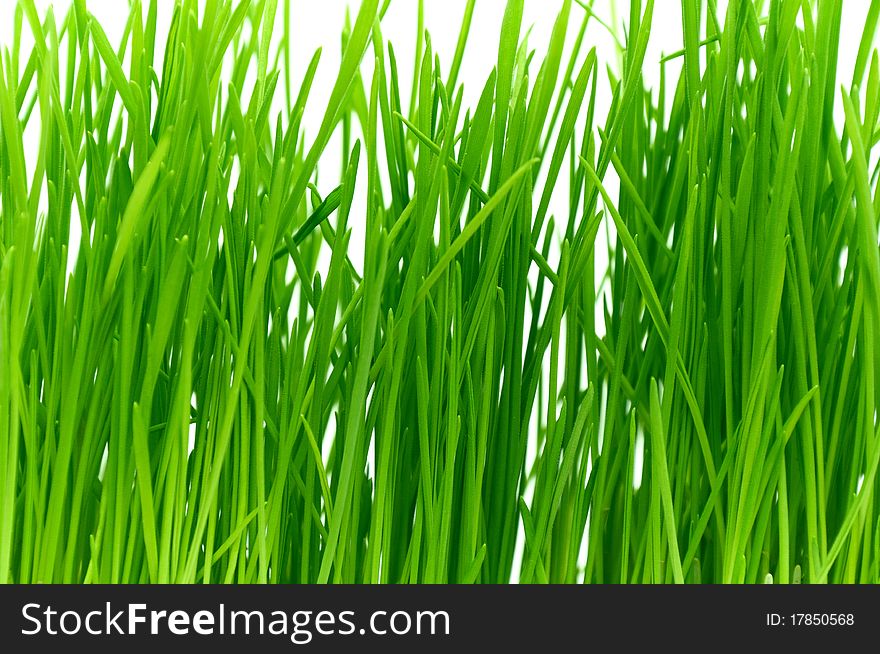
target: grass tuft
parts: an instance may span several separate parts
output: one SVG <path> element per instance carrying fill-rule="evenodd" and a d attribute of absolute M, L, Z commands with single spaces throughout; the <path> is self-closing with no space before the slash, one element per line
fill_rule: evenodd
<path fill-rule="evenodd" d="M 875 42 L 880 0 L 870 2 L 852 79 L 840 79 L 841 2 L 682 0 L 682 48 L 656 62 L 646 56 L 659 6 L 631 0 L 626 27 L 600 20 L 589 2 L 560 0 L 547 48 L 530 50 L 522 0 L 509 0 L 501 23 L 497 62 L 473 107 L 465 106 L 458 74 L 467 66 L 476 0 L 466 2 L 454 53 L 434 52 L 419 4 L 413 80 L 403 80 L 381 22 L 389 3 L 363 0 L 343 27 L 339 70 L 322 68 L 319 50 L 304 71 L 292 70 L 290 3 L 178 0 L 167 33 L 157 32 L 157 0 L 134 0 L 120 43 L 112 43 L 82 0 L 61 16 L 18 0 L 0 67 L 0 583 L 532 582 L 641 583 L 880 583 L 880 382 L 880 249 L 878 245 L 880 72 Z M 622 54 L 617 71 L 589 47 L 592 23 L 613 34 Z M 313 133 L 303 128 L 303 112 L 320 102 L 324 119 Z M 327 104 L 310 94 L 319 75 L 331 81 Z M 597 88 L 607 84 L 613 100 L 606 112 L 597 101 Z M 339 134 L 342 169 L 326 166 Z M 660 88 L 648 88 L 642 71 L 659 68 Z"/>

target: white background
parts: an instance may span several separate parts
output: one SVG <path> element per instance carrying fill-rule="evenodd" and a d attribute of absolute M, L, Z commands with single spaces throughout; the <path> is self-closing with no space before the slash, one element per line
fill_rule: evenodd
<path fill-rule="evenodd" d="M 358 0 L 279 0 L 276 37 L 282 33 L 283 3 L 289 1 L 292 9 L 292 67 L 294 78 L 294 95 L 311 56 L 321 46 L 322 57 L 302 123 L 307 136 L 316 134 L 337 72 L 340 56 L 340 32 L 347 13 L 356 16 Z M 464 86 L 463 110 L 474 107 L 488 75 L 496 62 L 500 27 L 505 5 L 505 0 L 478 0 L 458 82 Z M 416 46 L 417 0 L 393 0 L 381 26 L 385 38 L 393 43 L 398 62 L 403 102 L 407 105 Z M 657 89 L 662 55 L 683 48 L 680 0 L 656 0 L 650 41 L 642 72 L 647 86 Z M 466 0 L 425 0 L 425 24 L 445 71 L 449 68 L 457 41 Z M 528 30 L 528 47 L 536 52 L 532 65 L 532 76 L 536 74 L 562 0 L 525 0 L 522 35 Z M 591 19 L 585 39 L 586 49 L 595 45 L 600 65 L 596 123 L 603 126 L 610 97 L 605 65 L 619 71 L 619 51 L 606 29 Z M 844 0 L 838 83 L 849 84 L 869 0 Z M 99 19 L 112 44 L 119 44 L 129 12 L 126 0 L 86 0 L 87 9 Z M 324 194 L 338 183 L 341 155 L 341 140 L 337 132 L 319 165 L 319 186 Z M 594 9 L 623 41 L 629 8 L 629 0 L 595 0 Z M 159 0 L 157 50 L 154 64 L 161 79 L 162 46 L 170 20 L 175 0 Z M 4 50 L 12 45 L 14 0 L 0 0 L 0 43 Z M 563 167 L 550 209 L 550 215 L 567 216 L 567 167 Z M 32 118 L 25 135 L 29 171 L 33 165 L 39 139 L 39 120 Z M 51 6 L 59 23 L 71 4 L 70 0 L 34 0 L 41 15 Z M 362 261 L 363 235 L 356 227 L 363 221 L 350 221 L 355 227 L 350 255 L 357 266 Z M 567 44 L 570 48 L 584 15 L 583 9 L 573 2 Z M 667 63 L 667 79 L 676 80 L 682 58 Z M 373 58 L 369 48 L 363 62 L 365 77 L 369 79 Z M 73 215 L 71 251 L 75 251 L 79 219 Z M 597 270 L 605 270 L 604 248 L 597 246 Z M 25 53 L 30 49 L 30 33 L 25 20 L 23 41 Z M 617 186 L 612 169 L 605 181 L 611 193 Z M 363 210 L 362 188 L 353 210 Z M 727 0 L 718 0 L 719 11 L 722 19 Z M 278 107 L 280 111 L 283 84 L 279 81 Z M 839 95 L 836 102 L 838 118 L 842 118 Z M 67 48 L 61 48 L 62 70 Z"/>

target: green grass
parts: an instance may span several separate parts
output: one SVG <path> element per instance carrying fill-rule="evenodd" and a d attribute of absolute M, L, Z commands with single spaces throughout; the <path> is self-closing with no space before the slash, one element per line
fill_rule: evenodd
<path fill-rule="evenodd" d="M 134 0 L 121 42 L 111 43 L 82 0 L 63 15 L 38 15 L 32 0 L 18 1 L 0 71 L 0 582 L 638 582 L 880 582 L 880 502 L 876 481 L 880 452 L 880 252 L 878 248 L 880 68 L 874 46 L 880 1 L 871 0 L 852 78 L 843 79 L 838 61 L 843 2 L 780 0 L 682 0 L 682 48 L 659 61 L 647 57 L 655 2 L 631 0 L 626 24 L 616 25 L 590 2 L 563 0 L 546 49 L 530 51 L 521 0 L 507 2 L 496 64 L 473 108 L 465 106 L 458 73 L 468 66 L 474 1 L 467 3 L 455 52 L 433 52 L 420 4 L 413 80 L 402 79 L 381 22 L 389 2 L 363 0 L 342 30 L 341 65 L 291 69 L 291 6 L 271 0 L 176 1 L 169 33 L 157 33 L 157 0 Z M 593 21 L 620 42 L 620 66 L 609 66 L 589 43 Z M 342 170 L 322 166 L 335 135 L 342 136 Z M 319 104 L 323 118 L 317 130 L 304 128 L 303 112 Z M 317 77 L 333 81 L 328 100 L 309 95 Z M 659 88 L 646 88 L 642 71 L 661 69 Z M 596 98 L 605 84 L 614 98 L 606 112 Z"/>

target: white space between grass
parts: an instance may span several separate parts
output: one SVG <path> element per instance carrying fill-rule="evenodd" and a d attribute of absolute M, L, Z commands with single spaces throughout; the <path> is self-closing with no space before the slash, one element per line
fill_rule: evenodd
<path fill-rule="evenodd" d="M 288 0 L 292 9 L 292 72 L 299 80 L 316 48 L 322 48 L 321 60 L 303 120 L 305 134 L 317 133 L 341 57 L 340 30 L 348 15 L 356 12 L 358 0 Z M 472 33 L 458 80 L 464 87 L 463 107 L 475 106 L 486 79 L 496 62 L 501 21 L 505 5 L 504 0 L 479 0 L 474 11 Z M 683 48 L 680 0 L 657 0 L 643 75 L 649 89 L 659 86 L 660 57 Z M 382 24 L 383 35 L 393 43 L 403 85 L 411 78 L 416 53 L 417 0 L 393 0 Z M 455 46 L 466 0 L 424 0 L 424 23 L 442 63 L 447 65 Z M 553 0 L 525 0 L 523 25 L 529 31 L 528 42 L 538 59 L 545 52 L 559 3 Z M 868 0 L 847 0 L 844 4 L 839 72 L 845 80 L 855 61 L 861 27 Z M 112 44 L 117 45 L 122 35 L 128 14 L 125 0 L 85 0 L 88 10 L 98 17 Z M 337 130 L 319 165 L 319 188 L 334 188 L 342 165 L 341 136 Z M 594 12 L 615 30 L 618 40 L 623 41 L 630 3 L 619 0 L 594 0 Z M 591 20 L 584 40 L 588 47 L 596 47 L 599 62 L 619 62 L 616 40 L 597 22 Z M 15 0 L 2 0 L 0 10 L 0 44 L 11 45 Z M 550 207 L 550 215 L 563 215 L 568 205 L 568 178 L 561 174 Z M 26 136 L 25 153 L 29 170 L 34 164 L 39 141 L 39 121 L 32 120 Z M 355 265 L 362 265 L 364 244 L 363 222 L 354 221 L 350 255 Z M 176 0 L 158 0 L 157 32 L 166 35 Z M 65 16 L 72 0 L 34 0 L 41 15 L 51 7 L 58 18 Z M 597 90 L 597 117 L 607 112 L 611 98 L 605 71 Z M 365 184 L 358 185 L 353 215 L 364 215 Z M 596 247 L 596 270 L 605 271 L 607 267 L 607 248 L 600 247 Z M 604 181 L 612 197 L 617 190 L 616 173 L 610 168 Z M 71 222 L 71 250 L 79 240 L 79 219 L 73 214 Z M 668 80 L 677 78 L 680 59 L 667 62 Z M 370 77 L 373 62 L 368 52 L 362 66 L 363 75 Z M 156 65 L 161 65 L 164 39 L 157 39 Z M 276 36 L 282 33 L 282 6 L 278 6 Z M 577 30 L 578 21 L 572 20 L 569 25 L 569 46 Z M 601 333 L 604 315 L 597 309 L 597 328 Z M 283 92 L 276 94 L 277 111 L 281 110 Z M 835 115 L 842 123 L 842 110 L 838 99 Z M 66 48 L 59 53 L 62 68 L 66 59 Z M 728 0 L 718 0 L 721 16 Z M 355 121 L 353 138 L 361 137 Z M 558 257 L 558 247 L 554 247 L 551 256 Z M 26 42 L 31 32 L 22 31 Z M 402 88 L 405 97 L 410 89 Z"/>
<path fill-rule="evenodd" d="M 299 80 L 316 48 L 322 48 L 321 60 L 303 120 L 305 134 L 317 133 L 341 57 L 340 30 L 348 15 L 356 12 L 358 0 L 288 0 L 292 10 L 292 69 L 295 79 Z M 459 79 L 464 88 L 463 107 L 473 107 L 496 60 L 504 0 L 478 0 L 473 18 L 472 37 L 468 42 Z M 661 56 L 683 48 L 680 0 L 656 0 L 651 36 L 643 70 L 646 87 L 658 88 Z M 417 0 L 393 0 L 382 24 L 383 35 L 393 43 L 406 98 L 416 55 L 416 31 L 418 7 Z M 448 65 L 455 47 L 466 0 L 424 0 L 424 24 L 442 64 Z M 538 60 L 546 50 L 559 0 L 525 0 L 523 25 L 529 32 L 528 41 Z M 867 0 L 847 0 L 844 4 L 839 70 L 843 80 L 852 71 Z M 87 9 L 99 19 L 112 44 L 119 44 L 128 14 L 125 0 L 86 0 Z M 341 136 L 337 130 L 319 165 L 319 188 L 335 188 L 342 164 Z M 630 3 L 619 0 L 594 0 L 594 12 L 614 29 L 618 39 L 625 43 L 625 28 Z M 591 20 L 584 40 L 588 47 L 596 47 L 599 62 L 620 62 L 616 42 L 598 22 Z M 14 0 L 0 0 L 0 44 L 7 48 L 12 43 Z M 568 206 L 568 178 L 561 174 L 550 207 L 550 215 L 564 215 Z M 33 119 L 26 134 L 25 153 L 29 170 L 34 166 L 39 140 L 39 121 Z M 363 222 L 354 221 L 350 255 L 356 266 L 362 265 L 364 245 Z M 157 33 L 166 35 L 176 0 L 158 0 Z M 72 0 L 34 0 L 40 15 L 51 7 L 58 19 L 66 15 Z M 607 112 L 611 98 L 604 69 L 597 90 L 597 117 Z M 607 249 L 602 242 L 603 229 L 596 249 L 596 270 L 601 272 L 607 269 Z M 352 215 L 364 215 L 365 184 L 359 185 Z M 616 173 L 610 167 L 604 183 L 613 197 L 617 190 Z M 79 219 L 73 214 L 71 222 L 71 250 L 79 241 Z M 682 59 L 667 62 L 668 80 L 676 79 Z M 367 79 L 372 72 L 372 60 L 368 51 L 361 68 Z M 276 39 L 282 32 L 282 6 L 285 0 L 281 0 L 277 15 Z M 578 27 L 578 21 L 571 20 L 567 45 L 571 44 Z M 156 62 L 161 67 L 164 39 L 158 38 Z M 603 331 L 604 317 L 597 302 L 597 330 Z M 842 111 L 838 97 L 835 115 L 842 125 Z M 551 252 L 553 266 L 559 253 L 558 242 Z M 277 110 L 281 110 L 283 92 L 276 94 Z M 728 0 L 717 0 L 721 16 Z M 62 68 L 66 59 L 66 48 L 59 53 Z M 352 138 L 361 137 L 356 121 Z M 25 42 L 30 38 L 29 30 L 22 31 Z"/>

